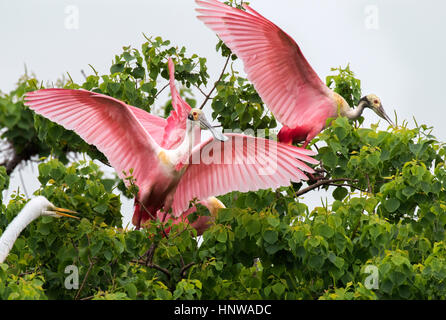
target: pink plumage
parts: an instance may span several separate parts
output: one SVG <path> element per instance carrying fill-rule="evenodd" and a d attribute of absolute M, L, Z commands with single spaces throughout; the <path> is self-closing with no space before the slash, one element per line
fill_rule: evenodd
<path fill-rule="evenodd" d="M 187 117 L 192 108 L 182 99 L 177 90 L 175 85 L 174 68 L 174 63 L 170 57 L 168 61 L 169 75 L 169 83 L 171 91 L 172 103 L 173 109 L 167 119 L 167 122 L 164 130 L 164 134 L 161 146 L 168 149 L 172 149 L 180 144 L 184 138 L 184 134 L 186 130 L 186 123 Z"/>
<path fill-rule="evenodd" d="M 198 145 L 192 150 L 185 173 L 177 188 L 172 208 L 175 216 L 180 215 L 188 206 L 189 200 L 194 198 L 203 199 L 212 195 L 217 196 L 236 190 L 244 192 L 287 186 L 292 182 L 297 182 L 308 179 L 303 171 L 314 174 L 314 170 L 303 162 L 317 164 L 318 161 L 310 157 L 315 152 L 291 146 L 268 139 L 258 138 L 241 134 L 225 134 L 231 140 L 223 142 L 210 138 Z"/>
<path fill-rule="evenodd" d="M 243 62 L 248 78 L 254 85 L 261 98 L 275 116 L 284 126 L 278 137 L 281 142 L 287 143 L 305 141 L 304 147 L 325 127 L 327 118 L 337 117 L 337 104 L 330 89 L 323 83 L 307 61 L 295 41 L 281 29 L 258 13 L 249 6 L 244 4 L 245 11 L 224 4 L 216 0 L 196 0 L 196 3 L 202 7 L 196 9 L 199 14 L 198 18 L 216 33 L 224 42 Z"/>
<path fill-rule="evenodd" d="M 133 168 L 133 175 L 140 190 L 135 202 L 135 210 L 132 222 L 138 227 L 147 220 L 156 219 L 161 208 L 167 213 L 172 206 L 174 217 L 178 217 L 189 208 L 189 202 L 194 199 L 205 199 L 211 196 L 224 194 L 236 190 L 244 192 L 290 185 L 291 181 L 298 182 L 307 178 L 303 172 L 315 172 L 303 162 L 314 164 L 318 162 L 310 157 L 314 152 L 265 139 L 238 134 L 228 134 L 230 142 L 223 142 L 211 138 L 200 144 L 198 122 L 205 120 L 201 110 L 191 109 L 180 97 L 173 84 L 173 63 L 170 67 L 172 98 L 174 109 L 167 120 L 155 116 L 108 96 L 83 90 L 55 89 L 44 89 L 28 93 L 25 99 L 27 105 L 37 113 L 77 133 L 89 144 L 93 144 L 106 156 L 121 178 L 125 178 L 123 171 L 129 172 Z M 220 157 L 222 161 L 207 162 L 210 155 Z"/>

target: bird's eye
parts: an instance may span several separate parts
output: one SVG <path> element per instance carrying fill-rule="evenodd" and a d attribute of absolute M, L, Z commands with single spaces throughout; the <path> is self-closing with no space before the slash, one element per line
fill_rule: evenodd
<path fill-rule="evenodd" d="M 379 101 L 378 100 L 374 100 L 374 104 L 379 104 Z"/>

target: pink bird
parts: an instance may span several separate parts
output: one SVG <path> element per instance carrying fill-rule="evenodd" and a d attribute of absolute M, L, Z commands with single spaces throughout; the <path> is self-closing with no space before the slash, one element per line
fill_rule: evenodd
<path fill-rule="evenodd" d="M 194 199 L 206 199 L 211 196 L 217 196 L 236 190 L 244 192 L 290 185 L 291 181 L 296 182 L 307 179 L 303 172 L 314 173 L 313 169 L 303 162 L 315 164 L 319 162 L 310 157 L 314 152 L 265 139 L 238 134 L 229 134 L 225 136 L 212 127 L 200 109 L 192 109 L 187 113 L 185 132 L 179 137 L 175 130 L 163 130 L 161 125 L 163 121 L 148 113 L 109 96 L 83 90 L 55 89 L 44 89 L 28 93 L 25 100 L 27 105 L 37 113 L 79 134 L 87 143 L 95 145 L 107 158 L 121 179 L 125 178 L 124 172 L 128 172 L 133 168 L 133 176 L 139 188 L 135 213 L 132 221 L 135 226 L 139 227 L 144 219 L 155 219 L 160 208 L 167 212 L 172 208 L 174 217 L 178 217 L 189 208 L 189 202 Z M 197 127 L 209 129 L 214 137 L 198 144 L 195 143 Z M 173 148 L 162 147 L 164 141 L 176 141 L 172 145 L 180 144 Z M 172 116 L 173 121 L 179 121 L 184 114 L 177 111 L 177 120 Z M 155 142 L 162 136 L 162 144 Z M 180 124 L 172 127 L 179 128 Z"/>
<path fill-rule="evenodd" d="M 156 116 L 146 112 L 142 109 L 127 105 L 132 111 L 141 124 L 157 143 L 164 148 L 169 149 L 176 148 L 183 141 L 186 129 L 186 125 L 187 117 L 192 108 L 180 96 L 175 86 L 174 67 L 174 63 L 170 57 L 168 61 L 169 74 L 170 78 L 169 82 L 171 91 L 173 109 L 167 119 Z M 207 207 L 212 216 L 205 216 L 199 217 L 190 225 L 197 230 L 199 235 L 205 231 L 204 226 L 210 226 L 210 222 L 214 220 L 217 210 L 226 206 L 213 196 L 199 202 L 199 203 Z M 138 228 L 148 220 L 154 219 L 153 217 L 142 209 L 139 200 L 141 198 L 140 193 L 135 200 L 135 207 L 133 221 Z M 172 224 L 176 224 L 186 221 L 184 217 L 189 215 L 196 211 L 195 206 L 184 212 L 184 216 L 174 219 Z M 194 129 L 194 144 L 200 143 L 201 137 L 201 128 L 197 126 Z M 164 221 L 166 217 L 162 211 L 157 211 L 157 218 Z"/>
<path fill-rule="evenodd" d="M 218 210 L 221 208 L 226 208 L 224 204 L 220 200 L 215 197 L 210 197 L 206 199 L 198 202 L 198 203 L 205 206 L 210 211 L 210 216 L 200 216 L 194 221 L 190 224 L 197 232 L 198 236 L 202 235 L 212 224 L 215 220 L 217 216 Z M 192 214 L 196 212 L 197 210 L 196 206 L 194 206 L 185 211 L 181 216 L 175 219 L 172 219 L 172 225 L 176 225 L 181 222 L 187 224 L 189 223 L 187 218 Z M 158 220 L 162 222 L 166 221 L 164 212 L 158 210 L 157 216 Z M 164 231 L 168 234 L 170 231 L 170 227 Z"/>
<path fill-rule="evenodd" d="M 187 118 L 192 109 L 186 101 L 182 99 L 175 85 L 175 78 L 174 74 L 175 70 L 173 61 L 170 57 L 168 61 L 169 77 L 169 83 L 171 91 L 173 109 L 165 122 L 160 123 L 159 117 L 154 123 L 159 127 L 155 128 L 150 122 L 150 118 L 146 126 L 150 132 L 154 131 L 154 139 L 162 148 L 171 149 L 178 147 L 184 139 L 185 135 Z M 224 204 L 216 198 L 212 196 L 198 202 L 207 207 L 212 216 L 200 216 L 190 225 L 197 230 L 197 235 L 201 235 L 211 224 L 215 219 L 218 209 L 225 208 Z M 135 202 L 134 216 L 133 221 L 144 225 L 148 221 L 154 218 L 142 209 L 139 203 L 140 194 L 138 196 Z M 188 223 L 186 218 L 197 210 L 195 206 L 185 211 L 179 218 L 173 218 L 172 224 L 177 224 L 181 222 Z M 194 142 L 195 146 L 201 142 L 201 129 L 198 125 L 193 128 Z M 161 221 L 164 222 L 168 216 L 159 209 L 156 218 Z M 147 113 L 137 111 L 137 118 L 144 120 Z M 164 130 L 164 135 L 156 134 Z"/>
<path fill-rule="evenodd" d="M 357 119 L 362 113 L 365 108 L 370 108 L 381 117 L 393 125 L 391 120 L 386 114 L 378 97 L 372 94 L 362 98 L 355 109 L 350 108 L 344 98 L 330 89 L 323 83 L 307 61 L 295 41 L 281 29 L 258 13 L 246 4 L 242 4 L 246 11 L 231 7 L 216 0 L 196 0 L 197 4 L 203 7 L 195 9 L 201 14 L 197 17 L 216 33 L 220 38 L 243 62 L 248 79 L 253 83 L 259 95 L 274 115 L 283 125 L 278 135 L 279 141 L 289 144 L 304 141 L 303 147 L 307 146 L 310 141 L 325 128 L 327 119 L 342 116 L 352 119 Z"/>

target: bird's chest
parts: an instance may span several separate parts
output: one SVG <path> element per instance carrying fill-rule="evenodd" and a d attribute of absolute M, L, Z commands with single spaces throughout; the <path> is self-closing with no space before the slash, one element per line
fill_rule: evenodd
<path fill-rule="evenodd" d="M 335 106 L 336 112 L 336 116 L 347 116 L 346 111 L 347 113 L 350 109 L 350 107 L 344 98 L 340 95 L 335 92 L 333 92 L 333 101 Z"/>
<path fill-rule="evenodd" d="M 164 173 L 173 176 L 171 177 L 179 180 L 184 173 L 187 167 L 188 154 L 180 155 L 174 153 L 170 153 L 165 151 L 161 151 L 158 155 L 159 160 L 161 169 Z"/>

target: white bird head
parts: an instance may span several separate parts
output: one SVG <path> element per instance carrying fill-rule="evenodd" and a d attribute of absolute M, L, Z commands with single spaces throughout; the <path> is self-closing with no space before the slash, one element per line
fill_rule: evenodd
<path fill-rule="evenodd" d="M 380 98 L 374 94 L 369 94 L 360 99 L 360 103 L 363 102 L 365 103 L 365 107 L 367 107 L 371 109 L 379 116 L 387 121 L 390 125 L 395 126 L 391 119 L 390 118 L 385 112 L 381 102 Z"/>
<path fill-rule="evenodd" d="M 31 222 L 41 216 L 50 216 L 58 218 L 65 217 L 80 219 L 72 214 L 76 214 L 78 213 L 67 209 L 56 207 L 43 196 L 38 196 L 30 201 L 29 201 L 3 232 L 0 238 L 0 263 L 3 263 L 8 255 L 14 243 L 21 232 Z"/>
<path fill-rule="evenodd" d="M 214 138 L 216 139 L 224 142 L 224 141 L 228 140 L 228 138 L 214 128 L 208 121 L 205 116 L 203 111 L 197 108 L 193 108 L 190 112 L 187 119 L 198 125 L 203 129 L 207 129 L 210 130 Z"/>
<path fill-rule="evenodd" d="M 39 215 L 46 216 L 50 216 L 58 218 L 62 217 L 66 217 L 78 219 L 80 218 L 72 214 L 77 214 L 77 212 L 67 209 L 57 207 L 54 205 L 43 196 L 38 196 L 27 204 L 27 206 L 31 206 L 34 211 L 39 213 Z"/>

